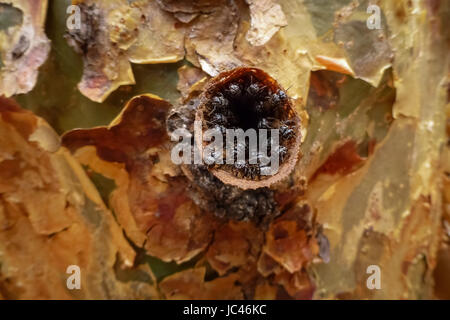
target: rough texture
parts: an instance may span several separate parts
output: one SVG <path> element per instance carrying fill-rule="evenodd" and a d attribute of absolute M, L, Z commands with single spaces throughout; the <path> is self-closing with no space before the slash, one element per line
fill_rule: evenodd
<path fill-rule="evenodd" d="M 50 43 L 44 32 L 44 28 L 47 11 L 47 0 L 40 0 L 31 2 L 24 0 L 0 1 L 0 21 L 4 21 L 6 24 L 0 27 L 0 94 L 9 97 L 16 94 L 26 93 L 33 89 L 37 81 L 38 69 L 46 60 L 50 47 Z"/>
<path fill-rule="evenodd" d="M 22 109 L 10 100 L 0 98 L 0 294 L 6 299 L 113 299 L 136 298 L 157 298 L 158 294 L 154 286 L 154 278 L 148 266 L 135 265 L 136 254 L 124 237 L 120 228 L 102 201 L 97 191 L 79 164 L 66 149 L 59 147 L 59 138 L 44 120 Z M 66 284 L 69 274 L 65 271 L 71 264 L 81 267 L 81 290 L 68 290 Z M 117 269 L 136 273 L 140 276 L 129 282 L 122 282 L 116 273 Z"/>
<path fill-rule="evenodd" d="M 153 8 L 149 1 L 97 1 L 104 28 L 115 27 L 103 34 L 129 64 L 131 47 L 137 60 L 151 53 L 151 61 L 183 60 L 184 55 L 195 67 L 190 75 L 181 68 L 180 88 L 184 101 L 202 91 L 206 76 L 236 65 L 256 66 L 271 74 L 289 93 L 301 118 L 308 121 L 308 131 L 301 148 L 302 156 L 290 178 L 267 194 L 281 209 L 276 217 L 261 225 L 250 221 L 233 221 L 215 216 L 216 207 L 205 209 L 209 201 L 199 202 L 192 194 L 194 184 L 169 160 L 165 118 L 170 104 L 154 97 L 135 98 L 113 124 L 106 126 L 128 99 L 143 92 L 155 92 L 175 103 L 178 69 L 186 63 L 132 67 L 140 80 L 135 87 L 125 86 L 100 105 L 81 97 L 76 89 L 82 67 L 57 31 L 65 29 L 65 7 L 70 1 L 52 0 L 47 31 L 54 49 L 32 94 L 17 97 L 61 132 L 75 128 L 95 128 L 74 131 L 64 136 L 74 156 L 60 148 L 57 136 L 40 120 L 28 112 L 19 112 L 3 101 L 0 142 L 0 218 L 1 256 L 0 298 L 66 298 L 157 297 L 151 274 L 157 278 L 158 291 L 163 298 L 288 298 L 389 299 L 448 298 L 449 238 L 449 92 L 448 87 L 449 1 L 377 1 L 381 9 L 381 29 L 366 29 L 367 7 L 375 1 L 278 0 L 287 22 L 261 46 L 253 46 L 246 38 L 252 28 L 252 10 L 245 1 L 158 1 Z M 68 296 L 64 286 L 66 263 L 80 263 L 88 276 L 82 296 Z M 161 21 L 161 31 L 169 40 L 166 44 L 151 28 L 143 33 L 153 40 L 139 53 L 140 34 L 134 31 L 134 25 L 151 26 L 151 21 Z M 5 55 L 20 57 L 28 44 L 19 37 L 0 48 L 3 64 Z M 380 266 L 382 290 L 369 290 L 366 285 L 368 265 Z M 182 112 L 170 116 L 176 122 L 192 121 L 192 112 L 198 102 L 194 99 Z M 135 20 L 133 12 L 149 7 L 159 20 Z M 10 28 L 21 24 L 20 10 L 12 9 Z M 1 70 L 2 76 L 14 79 L 7 84 L 15 86 L 18 73 Z M 47 199 L 45 206 L 32 205 L 36 198 Z M 24 274 L 31 262 L 37 271 Z M 4 33 L 5 20 L 0 18 L 0 33 Z M 72 256 L 73 242 L 81 254 Z M 40 210 L 57 208 L 57 215 Z M 224 52 L 214 50 L 223 42 Z M 101 205 L 100 194 L 109 207 Z M 99 195 L 86 174 L 95 182 Z M 124 239 L 121 227 L 133 248 Z M 264 216 L 252 209 L 252 215 Z"/>

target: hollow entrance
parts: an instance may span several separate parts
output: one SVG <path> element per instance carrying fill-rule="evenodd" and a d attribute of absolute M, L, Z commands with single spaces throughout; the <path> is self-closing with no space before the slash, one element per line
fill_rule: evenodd
<path fill-rule="evenodd" d="M 286 92 L 279 87 L 272 78 L 265 79 L 257 78 L 253 73 L 249 72 L 219 84 L 208 91 L 207 100 L 203 107 L 203 130 L 214 129 L 223 134 L 223 141 L 226 142 L 227 129 L 241 129 L 245 132 L 249 129 L 254 129 L 257 135 L 256 146 L 250 147 L 250 139 L 245 139 L 244 143 L 237 140 L 233 144 L 234 164 L 227 164 L 227 149 L 231 147 L 224 142 L 224 149 L 220 156 L 223 164 L 215 163 L 209 166 L 218 167 L 227 171 L 232 172 L 234 176 L 251 180 L 260 180 L 267 174 L 267 159 L 277 155 L 280 166 L 287 156 L 289 146 L 296 140 L 298 120 L 290 105 Z M 238 161 L 238 152 L 245 148 L 245 159 L 244 163 Z M 261 139 L 266 139 L 267 150 L 259 150 Z M 271 140 L 275 138 L 271 133 L 271 129 L 277 129 L 278 140 Z M 248 151 L 257 147 L 258 151 L 256 155 Z M 266 133 L 263 137 L 258 129 L 265 129 Z"/>

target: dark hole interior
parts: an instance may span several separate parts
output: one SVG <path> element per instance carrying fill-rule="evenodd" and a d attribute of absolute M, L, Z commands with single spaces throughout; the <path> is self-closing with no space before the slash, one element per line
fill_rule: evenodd
<path fill-rule="evenodd" d="M 274 89 L 269 88 L 262 82 L 250 75 L 229 83 L 225 84 L 212 95 L 204 111 L 204 116 L 206 128 L 220 128 L 223 134 L 225 129 L 241 129 L 245 131 L 249 129 L 255 129 L 259 139 L 258 129 L 279 129 L 284 132 L 293 131 L 292 121 L 289 123 L 289 110 L 285 107 L 287 100 L 286 93 L 280 89 Z M 242 176 L 253 179 L 257 177 L 259 180 L 260 164 L 250 164 L 248 154 L 248 139 L 245 144 L 246 151 L 245 155 L 246 163 L 244 167 L 238 164 L 228 165 L 230 170 L 237 176 Z M 292 138 L 282 134 L 279 138 L 281 146 L 275 150 L 271 150 L 269 144 L 269 153 L 275 152 L 280 153 L 280 162 L 282 162 L 286 154 L 286 146 Z M 269 130 L 267 137 L 269 140 L 271 135 Z"/>
<path fill-rule="evenodd" d="M 259 117 L 255 109 L 255 101 L 251 99 L 246 98 L 245 96 L 242 96 L 231 102 L 231 108 L 230 108 L 234 115 L 237 121 L 236 127 L 243 129 L 244 131 L 250 129 L 258 129 L 258 125 Z"/>

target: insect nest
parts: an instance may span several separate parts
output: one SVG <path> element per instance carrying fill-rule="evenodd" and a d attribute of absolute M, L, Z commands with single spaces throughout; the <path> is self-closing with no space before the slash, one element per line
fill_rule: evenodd
<path fill-rule="evenodd" d="M 214 161 L 208 165 L 210 172 L 224 183 L 234 185 L 244 189 L 255 189 L 269 186 L 285 178 L 293 169 L 297 160 L 301 141 L 300 120 L 293 107 L 292 102 L 285 91 L 275 80 L 262 70 L 254 68 L 238 68 L 225 72 L 210 80 L 200 98 L 200 104 L 195 115 L 195 120 L 201 123 L 202 130 L 195 132 L 197 147 L 203 149 L 207 145 L 203 138 L 206 131 L 222 134 L 224 143 L 223 151 L 216 152 L 210 157 L 214 157 Z M 245 132 L 244 139 L 239 139 L 236 132 Z M 256 140 L 249 137 L 252 130 L 256 135 Z"/>

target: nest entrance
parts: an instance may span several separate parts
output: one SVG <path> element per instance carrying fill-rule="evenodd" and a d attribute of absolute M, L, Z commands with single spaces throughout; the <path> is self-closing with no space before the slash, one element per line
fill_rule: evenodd
<path fill-rule="evenodd" d="M 280 172 L 285 174 L 286 168 L 282 170 L 290 160 L 295 163 L 300 142 L 300 122 L 285 91 L 267 74 L 261 70 L 253 68 L 239 68 L 221 74 L 211 80 L 202 96 L 202 101 L 196 115 L 196 120 L 202 121 L 202 131 L 212 129 L 221 133 L 225 142 L 228 133 L 227 129 L 241 129 L 245 131 L 252 129 L 256 130 L 257 140 L 257 158 L 255 164 L 255 154 L 251 154 L 250 140 L 241 141 L 235 141 L 233 145 L 234 164 L 227 162 L 229 154 L 226 149 L 231 147 L 224 142 L 224 149 L 221 155 L 222 159 L 222 164 L 213 163 L 210 168 L 217 177 L 226 183 L 234 184 L 237 179 L 253 183 L 256 188 L 268 185 Z M 272 171 L 267 170 L 267 158 L 277 157 L 280 170 Z M 244 163 L 238 161 L 238 153 L 245 149 L 245 159 Z M 265 143 L 267 150 L 260 150 L 261 139 L 268 139 Z M 265 136 L 260 136 L 260 128 L 266 131 Z M 278 139 L 273 140 L 275 133 Z M 242 183 L 235 184 L 243 187 Z M 244 182 L 244 185 L 251 185 Z"/>

